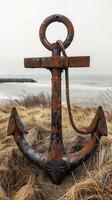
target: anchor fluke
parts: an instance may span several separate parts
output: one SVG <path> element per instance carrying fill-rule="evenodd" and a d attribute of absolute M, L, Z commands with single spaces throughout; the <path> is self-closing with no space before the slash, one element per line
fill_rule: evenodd
<path fill-rule="evenodd" d="M 28 133 L 25 128 L 17 112 L 17 109 L 14 107 L 12 110 L 11 115 L 9 119 L 8 129 L 7 134 L 9 135 L 13 135 L 17 145 L 23 154 L 38 166 L 41 168 L 43 168 L 45 160 L 45 157 L 41 154 L 34 150 L 32 148 L 27 142 L 24 136 L 24 134 Z"/>
<path fill-rule="evenodd" d="M 16 129 L 20 131 L 18 132 L 22 134 L 27 134 L 28 133 L 25 128 L 17 112 L 17 110 L 14 106 L 12 109 L 11 115 L 9 121 L 7 134 L 9 135 L 7 136 L 15 134 L 15 131 Z"/>

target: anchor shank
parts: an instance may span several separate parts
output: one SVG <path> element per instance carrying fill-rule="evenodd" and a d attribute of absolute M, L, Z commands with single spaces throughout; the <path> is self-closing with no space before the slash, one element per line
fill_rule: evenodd
<path fill-rule="evenodd" d="M 48 152 L 48 160 L 56 159 L 60 159 L 62 158 L 64 149 L 63 145 L 62 136 L 62 114 L 61 97 L 61 76 L 62 70 L 59 68 L 54 68 L 51 70 L 52 78 L 52 93 L 51 110 L 51 133 L 50 146 Z M 53 57 L 54 57 L 58 54 L 60 54 L 61 53 L 57 51 L 57 52 L 53 52 Z M 54 50 L 56 51 L 56 49 Z"/>

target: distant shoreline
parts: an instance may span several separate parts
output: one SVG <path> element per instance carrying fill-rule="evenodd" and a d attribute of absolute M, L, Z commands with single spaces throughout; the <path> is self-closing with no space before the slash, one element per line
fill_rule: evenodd
<path fill-rule="evenodd" d="M 12 83 L 14 82 L 17 83 L 15 82 L 19 83 L 17 82 L 22 83 L 28 82 L 29 83 L 33 83 L 38 82 L 36 80 L 27 78 L 0 78 L 0 83 Z"/>

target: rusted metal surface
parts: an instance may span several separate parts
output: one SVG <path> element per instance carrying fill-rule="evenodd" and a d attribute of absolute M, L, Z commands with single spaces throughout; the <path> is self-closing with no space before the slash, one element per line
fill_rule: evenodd
<path fill-rule="evenodd" d="M 53 22 L 63 22 L 61 23 L 65 24 L 66 27 L 68 32 L 67 36 L 64 42 L 63 41 L 64 47 L 65 48 L 67 48 L 71 43 L 73 39 L 74 35 L 74 29 L 72 24 L 70 20 L 66 17 L 62 15 L 56 14 L 54 15 L 52 15 L 46 18 L 43 22 L 40 27 L 39 36 L 40 34 L 40 39 L 42 43 L 45 47 L 46 48 L 51 51 L 53 51 L 53 45 L 50 43 L 49 42 L 46 37 L 46 30 L 49 24 L 51 24 Z"/>
<path fill-rule="evenodd" d="M 61 98 L 61 73 L 62 73 L 61 69 L 56 69 L 55 67 L 51 70 L 52 78 L 52 93 L 51 110 L 51 139 L 50 146 L 48 152 L 48 160 L 56 159 L 58 160 L 62 159 L 63 154 L 64 150 L 63 142 L 62 137 L 62 115 Z M 52 52 L 52 56 L 55 57 L 56 55 L 60 55 L 60 51 L 57 50 L 56 52 L 56 50 Z"/>
<path fill-rule="evenodd" d="M 36 68 L 41 67 L 49 69 L 51 71 L 52 79 L 52 86 L 51 121 L 51 130 L 50 143 L 47 156 L 36 151 L 36 152 L 29 146 L 24 137 L 24 135 L 26 132 L 22 122 L 17 112 L 16 108 L 13 108 L 10 119 L 9 118 L 8 133 L 9 135 L 13 135 L 17 145 L 22 152 L 32 161 L 38 166 L 43 169 L 45 172 L 55 184 L 60 184 L 65 176 L 72 170 L 88 158 L 95 149 L 98 144 L 100 139 L 102 135 L 107 135 L 107 127 L 105 118 L 104 113 L 102 107 L 99 107 L 96 113 L 96 115 L 88 129 L 91 133 L 91 137 L 83 148 L 77 152 L 71 153 L 65 151 L 63 142 L 62 133 L 62 117 L 61 86 L 61 75 L 63 70 L 68 67 L 82 67 L 89 66 L 90 58 L 88 57 L 68 57 L 70 58 L 61 57 L 61 51 L 60 47 L 57 43 L 51 44 L 47 41 L 45 34 L 47 26 L 51 23 L 55 21 L 61 22 L 66 25 L 68 31 L 68 35 L 66 39 L 63 44 L 66 49 L 69 46 L 73 38 L 74 34 L 74 30 L 72 25 L 70 21 L 66 17 L 59 15 L 54 15 L 47 18 L 42 24 L 40 30 L 40 37 L 41 41 L 46 48 L 52 51 L 52 58 L 29 58 L 25 59 L 25 67 L 30 68 Z"/>
<path fill-rule="evenodd" d="M 17 112 L 16 108 L 13 108 L 11 114 L 9 121 L 8 130 L 8 135 L 13 135 L 17 145 L 22 153 L 41 168 L 45 167 L 44 166 L 44 159 L 45 159 L 42 154 L 38 154 L 40 153 L 34 151 L 29 145 L 26 140 L 24 136 L 24 134 L 27 134 L 27 132 Z"/>
<path fill-rule="evenodd" d="M 65 68 L 72 67 L 70 68 L 75 67 L 89 67 L 90 63 L 90 58 L 89 56 L 73 57 L 67 57 L 55 56 L 56 57 L 52 57 L 36 58 L 25 58 L 24 60 L 25 68 L 55 68 L 53 67 L 58 68 L 63 68 L 61 69 Z"/>
<path fill-rule="evenodd" d="M 100 142 L 100 138 L 103 136 L 107 136 L 108 133 L 106 121 L 104 113 L 102 107 L 100 106 L 97 111 L 96 114 L 96 115 L 91 124 L 91 126 L 94 126 L 95 128 L 94 132 L 91 133 L 91 137 L 90 138 L 84 147 L 79 151 L 74 154 L 69 154 L 70 163 L 71 169 L 72 169 L 77 166 L 79 165 L 79 163 L 87 159 L 95 149 L 99 143 Z"/>

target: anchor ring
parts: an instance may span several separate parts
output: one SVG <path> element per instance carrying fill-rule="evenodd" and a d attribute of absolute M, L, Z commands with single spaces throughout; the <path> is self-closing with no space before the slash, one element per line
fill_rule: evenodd
<path fill-rule="evenodd" d="M 40 39 L 42 43 L 44 46 L 45 47 L 49 50 L 52 51 L 53 49 L 53 45 L 47 40 L 46 35 L 46 30 L 49 24 L 51 24 L 53 22 L 61 22 L 66 26 L 67 30 L 68 31 L 67 36 L 64 42 L 63 43 L 65 49 L 70 45 L 73 39 L 74 35 L 74 29 L 72 24 L 70 20 L 66 17 L 62 15 L 56 14 L 54 15 L 52 15 L 46 18 L 43 22 L 40 27 L 39 33 Z"/>

